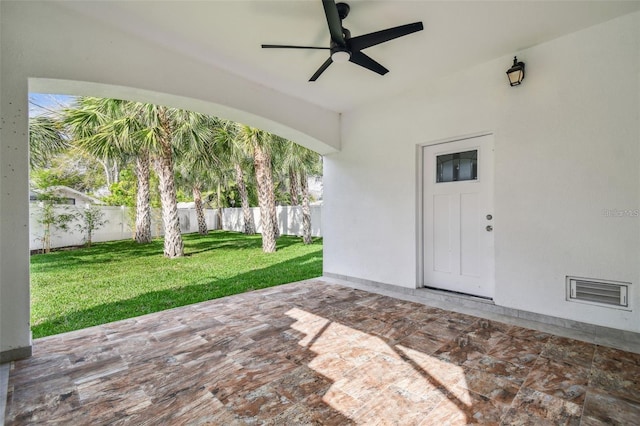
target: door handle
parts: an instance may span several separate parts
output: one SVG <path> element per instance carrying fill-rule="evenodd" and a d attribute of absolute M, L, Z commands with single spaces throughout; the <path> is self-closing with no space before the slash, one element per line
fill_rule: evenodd
<path fill-rule="evenodd" d="M 485 229 L 486 229 L 487 232 L 489 232 L 493 231 L 493 227 L 491 225 L 487 225 Z"/>

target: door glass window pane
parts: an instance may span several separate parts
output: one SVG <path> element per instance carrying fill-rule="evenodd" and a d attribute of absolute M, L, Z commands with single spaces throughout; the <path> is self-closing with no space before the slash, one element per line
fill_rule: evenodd
<path fill-rule="evenodd" d="M 436 156 L 436 183 L 458 181 L 477 180 L 477 150 L 461 152 Z"/>

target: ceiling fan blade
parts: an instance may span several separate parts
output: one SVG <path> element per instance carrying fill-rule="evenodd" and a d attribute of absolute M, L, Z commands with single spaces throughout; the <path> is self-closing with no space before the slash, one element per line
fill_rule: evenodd
<path fill-rule="evenodd" d="M 328 50 L 331 48 L 327 47 L 307 46 L 285 45 L 278 45 L 264 44 L 260 46 L 263 48 L 278 48 L 299 49 L 311 49 Z"/>
<path fill-rule="evenodd" d="M 330 56 L 320 67 L 314 74 L 310 79 L 309 81 L 316 81 L 319 76 L 333 63 L 333 61 Z"/>
<path fill-rule="evenodd" d="M 336 4 L 333 0 L 322 0 L 323 5 L 331 37 L 331 40 L 341 47 L 345 47 L 346 43 L 344 38 L 341 20 L 339 16 L 338 11 Z"/>
<path fill-rule="evenodd" d="M 408 24 L 383 30 L 355 37 L 350 39 L 350 47 L 356 51 L 364 49 L 397 38 L 419 31 L 424 29 L 422 22 L 417 22 Z"/>
<path fill-rule="evenodd" d="M 379 74 L 383 75 L 390 71 L 389 70 L 365 54 L 359 51 L 357 52 L 353 52 L 349 60 L 351 62 L 361 66 Z"/>

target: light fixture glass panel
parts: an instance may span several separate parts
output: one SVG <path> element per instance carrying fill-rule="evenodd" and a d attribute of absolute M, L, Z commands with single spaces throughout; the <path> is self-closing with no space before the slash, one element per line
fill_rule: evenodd
<path fill-rule="evenodd" d="M 477 173 L 477 150 L 441 155 L 436 157 L 436 183 L 460 181 L 475 180 L 478 178 Z"/>
<path fill-rule="evenodd" d="M 520 84 L 522 74 L 522 70 L 519 70 L 511 72 L 508 75 L 511 85 L 516 85 Z"/>

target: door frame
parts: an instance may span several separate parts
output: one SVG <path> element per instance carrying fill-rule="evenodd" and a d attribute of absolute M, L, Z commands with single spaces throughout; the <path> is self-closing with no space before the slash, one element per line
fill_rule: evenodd
<path fill-rule="evenodd" d="M 424 195 L 424 148 L 430 146 L 438 145 L 461 141 L 489 135 L 493 136 L 494 140 L 494 153 L 495 151 L 495 140 L 496 132 L 492 131 L 485 131 L 436 140 L 416 145 L 416 208 L 416 281 L 416 288 L 425 288 L 424 277 Z M 495 210 L 495 173 L 494 174 L 494 207 Z M 494 157 L 493 171 L 495 172 L 495 158 Z M 494 275 L 494 286 L 495 284 L 495 273 Z M 495 263 L 494 265 L 494 273 L 495 271 Z"/>

